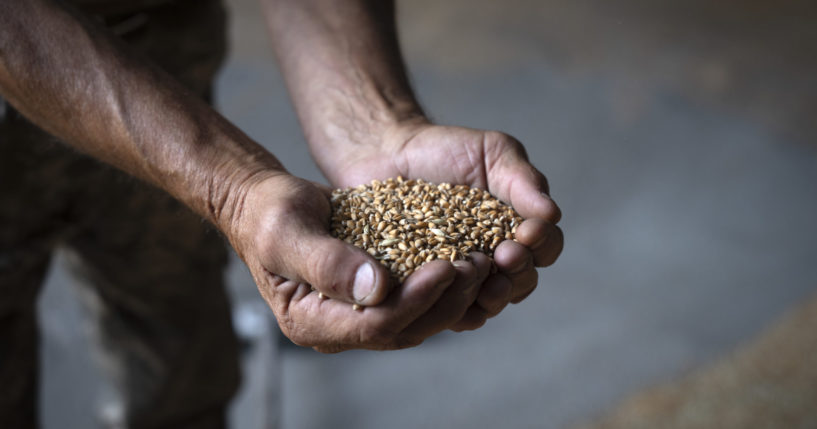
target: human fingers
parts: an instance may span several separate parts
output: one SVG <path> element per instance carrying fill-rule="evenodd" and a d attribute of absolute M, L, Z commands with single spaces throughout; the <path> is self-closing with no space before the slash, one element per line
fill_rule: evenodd
<path fill-rule="evenodd" d="M 465 315 L 455 325 L 450 328 L 453 331 L 458 332 L 477 329 L 484 325 L 487 320 L 501 312 L 510 301 L 510 295 L 512 288 L 511 281 L 503 274 L 498 272 L 489 275 L 485 282 L 481 286 L 479 294 L 475 303 L 467 310 Z"/>
<path fill-rule="evenodd" d="M 474 303 L 480 291 L 480 287 L 490 273 L 491 261 L 485 254 L 475 252 L 470 255 L 470 261 L 456 261 L 452 264 L 456 271 L 456 278 L 452 284 L 434 305 L 424 314 L 403 331 L 404 336 L 416 338 L 425 338 L 456 325 L 465 315 L 468 310 Z"/>
<path fill-rule="evenodd" d="M 510 301 L 513 290 L 513 284 L 506 274 L 500 272 L 496 272 L 487 279 L 477 299 L 477 303 L 484 311 L 487 318 L 493 317 L 500 313 Z"/>
<path fill-rule="evenodd" d="M 404 333 L 405 329 L 431 309 L 448 290 L 456 278 L 456 271 L 450 263 L 443 261 L 432 261 L 412 275 L 379 306 L 365 307 L 355 310 L 349 304 L 336 300 L 321 299 L 316 292 L 291 294 L 279 322 L 285 334 L 296 343 L 314 348 L 318 351 L 328 353 L 359 348 L 381 350 L 406 348 L 420 344 L 427 336 L 415 333 Z"/>
<path fill-rule="evenodd" d="M 509 300 L 514 303 L 520 301 L 534 290 L 537 284 L 538 276 L 534 265 L 533 256 L 529 249 L 519 243 L 509 240 L 501 242 L 497 248 L 495 254 L 495 262 L 499 272 L 505 275 L 511 283 L 512 287 L 509 296 Z"/>
<path fill-rule="evenodd" d="M 484 325 L 489 317 L 483 308 L 477 304 L 470 306 L 461 319 L 449 328 L 451 331 L 458 332 L 476 330 Z"/>
<path fill-rule="evenodd" d="M 359 249 L 328 235 L 329 202 L 315 186 L 293 177 L 284 177 L 255 186 L 248 195 L 237 226 L 231 240 L 252 272 L 261 293 L 274 312 L 284 334 L 297 344 L 314 347 L 322 351 L 338 351 L 353 348 L 386 349 L 400 348 L 413 345 L 397 335 L 434 305 L 456 276 L 456 271 L 448 261 L 432 261 L 413 274 L 399 289 L 389 294 L 388 274 L 383 266 Z M 362 304 L 357 311 L 350 303 Z"/>
<path fill-rule="evenodd" d="M 242 256 L 248 264 L 258 263 L 264 270 L 295 282 L 308 284 L 328 297 L 347 302 L 362 305 L 374 305 L 382 301 L 388 293 L 390 284 L 387 270 L 364 251 L 329 235 L 330 204 L 324 188 L 291 176 L 285 176 L 257 185 L 246 199 L 240 238 L 237 242 L 241 244 Z"/>
<path fill-rule="evenodd" d="M 530 163 L 523 145 L 512 137 L 505 134 L 494 132 L 485 132 L 485 142 L 486 163 L 489 167 L 487 172 L 489 191 L 500 199 L 508 203 L 524 218 L 540 218 L 555 224 L 561 219 L 561 210 L 549 196 L 549 187 L 546 177 Z"/>
<path fill-rule="evenodd" d="M 534 218 L 523 221 L 517 228 L 515 235 L 515 239 L 533 252 L 534 262 L 537 267 L 545 267 L 554 263 L 563 250 L 564 242 L 563 231 L 557 226 L 541 219 Z"/>
<path fill-rule="evenodd" d="M 352 245 L 332 237 L 322 229 L 295 228 L 287 243 L 277 242 L 278 252 L 283 254 L 284 264 L 275 272 L 290 279 L 306 283 L 326 297 L 364 306 L 375 305 L 383 301 L 390 289 L 389 276 L 385 267 L 378 263 L 367 253 Z"/>

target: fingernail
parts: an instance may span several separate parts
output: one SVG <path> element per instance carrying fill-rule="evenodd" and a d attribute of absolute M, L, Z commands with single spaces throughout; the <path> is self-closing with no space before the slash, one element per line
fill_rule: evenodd
<path fill-rule="evenodd" d="M 459 261 L 455 261 L 451 264 L 456 268 L 461 269 L 467 268 L 466 267 L 471 264 L 465 261 L 457 260 Z M 464 291 L 463 289 L 463 294 L 467 296 L 471 294 L 477 285 L 476 283 L 472 283 L 472 284 L 468 286 Z"/>
<path fill-rule="evenodd" d="M 452 262 L 452 265 L 457 268 L 465 268 L 469 263 L 465 261 L 459 260 L 455 260 L 457 261 Z"/>
<path fill-rule="evenodd" d="M 371 295 L 374 290 L 374 272 L 371 264 L 367 262 L 360 265 L 356 272 L 353 287 L 353 295 L 356 302 L 361 303 Z"/>

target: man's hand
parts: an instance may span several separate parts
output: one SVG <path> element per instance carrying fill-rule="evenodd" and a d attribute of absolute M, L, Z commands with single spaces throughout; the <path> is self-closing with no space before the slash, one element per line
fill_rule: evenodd
<path fill-rule="evenodd" d="M 526 219 L 517 229 L 516 241 L 505 240 L 497 248 L 494 256 L 497 272 L 488 276 L 475 303 L 462 320 L 452 326 L 453 330 L 475 329 L 500 312 L 507 304 L 520 302 L 535 289 L 538 277 L 535 267 L 549 266 L 556 260 L 563 247 L 563 233 L 556 225 L 561 215 L 560 210 L 548 195 L 548 185 L 544 176 L 529 163 L 523 147 L 519 142 L 506 134 L 455 127 L 436 126 L 423 122 L 390 128 L 378 144 L 369 145 L 363 144 L 335 153 L 324 151 L 325 156 L 316 155 L 318 162 L 333 184 L 340 186 L 354 186 L 368 181 L 401 175 L 406 178 L 417 178 L 437 182 L 448 182 L 486 189 L 501 200 L 510 205 Z"/>
<path fill-rule="evenodd" d="M 499 270 L 485 279 L 476 302 L 463 317 L 448 327 L 455 330 L 474 329 L 499 312 L 510 302 L 519 302 L 535 288 L 537 281 L 535 266 L 547 266 L 555 260 L 562 248 L 562 231 L 554 225 L 560 218 L 559 210 L 549 197 L 546 180 L 528 161 L 521 143 L 501 133 L 431 125 L 426 119 L 409 85 L 398 45 L 394 1 L 263 0 L 275 50 L 312 154 L 334 186 L 357 185 L 371 180 L 397 176 L 482 187 L 512 206 L 527 220 L 517 229 L 516 241 L 503 241 L 495 251 L 494 262 Z M 473 256 L 475 262 L 484 256 Z"/>
<path fill-rule="evenodd" d="M 336 352 L 352 348 L 395 349 L 417 345 L 429 336 L 448 328 L 463 317 L 476 300 L 478 293 L 490 270 L 490 261 L 483 255 L 476 255 L 471 263 L 460 262 L 454 265 L 443 261 L 433 261 L 410 276 L 399 289 L 391 293 L 387 270 L 362 250 L 330 236 L 328 232 L 330 215 L 329 190 L 287 174 L 275 174 L 241 188 L 244 194 L 234 199 L 236 206 L 228 209 L 233 215 L 229 227 L 223 227 L 234 247 L 250 269 L 261 293 L 272 309 L 284 334 L 297 344 L 312 347 L 321 352 Z M 360 310 L 353 309 L 353 303 L 365 306 Z M 320 292 L 330 299 L 320 298 Z"/>

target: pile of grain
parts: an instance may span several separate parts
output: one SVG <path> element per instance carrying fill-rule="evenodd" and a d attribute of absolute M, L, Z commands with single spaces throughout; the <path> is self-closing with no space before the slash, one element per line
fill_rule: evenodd
<path fill-rule="evenodd" d="M 466 259 L 471 252 L 476 251 L 492 256 L 495 248 L 502 240 L 512 239 L 522 219 L 515 211 L 483 190 L 462 185 L 434 184 L 420 180 L 405 180 L 400 177 L 382 182 L 374 180 L 370 184 L 334 191 L 331 198 L 332 206 L 331 231 L 332 235 L 365 250 L 388 268 L 400 282 L 426 262 L 438 259 L 453 261 Z"/>

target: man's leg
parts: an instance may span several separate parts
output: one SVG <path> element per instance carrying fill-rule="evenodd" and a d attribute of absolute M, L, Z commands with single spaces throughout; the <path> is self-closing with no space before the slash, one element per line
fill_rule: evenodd
<path fill-rule="evenodd" d="M 39 362 L 38 355 L 38 335 L 35 306 L 36 296 L 48 267 L 48 253 L 13 252 L 8 249 L 3 242 L 0 246 L 0 427 L 9 429 L 20 428 L 33 428 L 37 426 L 37 394 Z"/>
<path fill-rule="evenodd" d="M 103 350 L 103 363 L 111 373 L 124 401 L 128 427 L 216 428 L 224 425 L 226 409 L 239 384 L 238 348 L 231 324 L 229 302 L 224 286 L 223 272 L 228 259 L 224 242 L 207 224 L 180 204 L 165 194 L 113 170 L 108 170 L 85 189 L 83 219 L 87 222 L 67 244 L 79 257 L 75 269 L 94 286 L 84 298 L 96 321 Z"/>
<path fill-rule="evenodd" d="M 0 276 L 11 266 L 14 277 L 0 277 L 0 329 L 0 420 L 6 411 L 25 428 L 36 419 L 36 326 L 34 312 L 37 288 L 46 268 L 51 244 L 65 237 L 83 261 L 78 269 L 94 282 L 92 306 L 101 322 L 100 333 L 106 352 L 104 360 L 115 373 L 125 399 L 130 427 L 222 427 L 226 405 L 238 386 L 237 346 L 230 323 L 229 306 L 221 277 L 227 255 L 222 241 L 197 218 L 166 195 L 60 145 L 21 118 L 15 122 L 21 130 L 36 136 L 42 144 L 32 145 L 0 136 L 0 195 L 18 195 L 29 206 L 24 220 L 48 229 L 24 234 L 22 243 L 0 237 Z M 124 40 L 176 76 L 193 91 L 205 95 L 224 52 L 223 13 L 217 1 L 195 2 L 187 0 L 174 3 L 169 9 L 151 9 L 145 25 L 123 34 Z M 9 217 L 0 219 L 0 234 L 18 229 L 21 221 Z M 12 179 L 39 186 L 21 193 L 8 193 Z M 32 253 L 23 249 L 39 249 L 38 258 L 30 258 L 31 270 L 19 261 Z M 7 341 L 6 332 L 24 332 L 26 341 Z M 63 201 L 57 210 L 43 210 L 42 202 Z M 16 278 L 27 274 L 28 283 Z M 3 201 L 0 207 L 15 207 Z M 2 428 L 13 426 L 0 421 Z M 3 112 L 12 111 L 4 104 Z"/>
<path fill-rule="evenodd" d="M 66 230 L 66 220 L 60 183 L 63 164 L 56 162 L 44 141 L 51 138 L 30 126 L 0 98 L 0 428 L 37 428 L 37 399 L 39 356 L 39 342 L 36 312 L 36 300 L 49 265 L 52 248 Z M 53 173 L 55 180 L 43 180 Z"/>
<path fill-rule="evenodd" d="M 208 225 L 166 194 L 134 180 L 115 170 L 106 168 L 88 177 L 81 189 L 86 190 L 76 202 L 82 211 L 83 227 L 69 243 L 80 261 L 76 268 L 95 286 L 86 297 L 99 323 L 99 334 L 103 347 L 103 360 L 120 387 L 129 427 L 211 428 L 223 426 L 227 406 L 239 383 L 237 343 L 231 325 L 229 302 L 224 288 L 223 273 L 227 260 L 225 243 Z M 212 81 L 225 53 L 225 15 L 219 0 L 179 0 L 132 16 L 112 16 L 103 19 L 133 49 L 148 57 L 195 93 L 208 99 Z"/>

